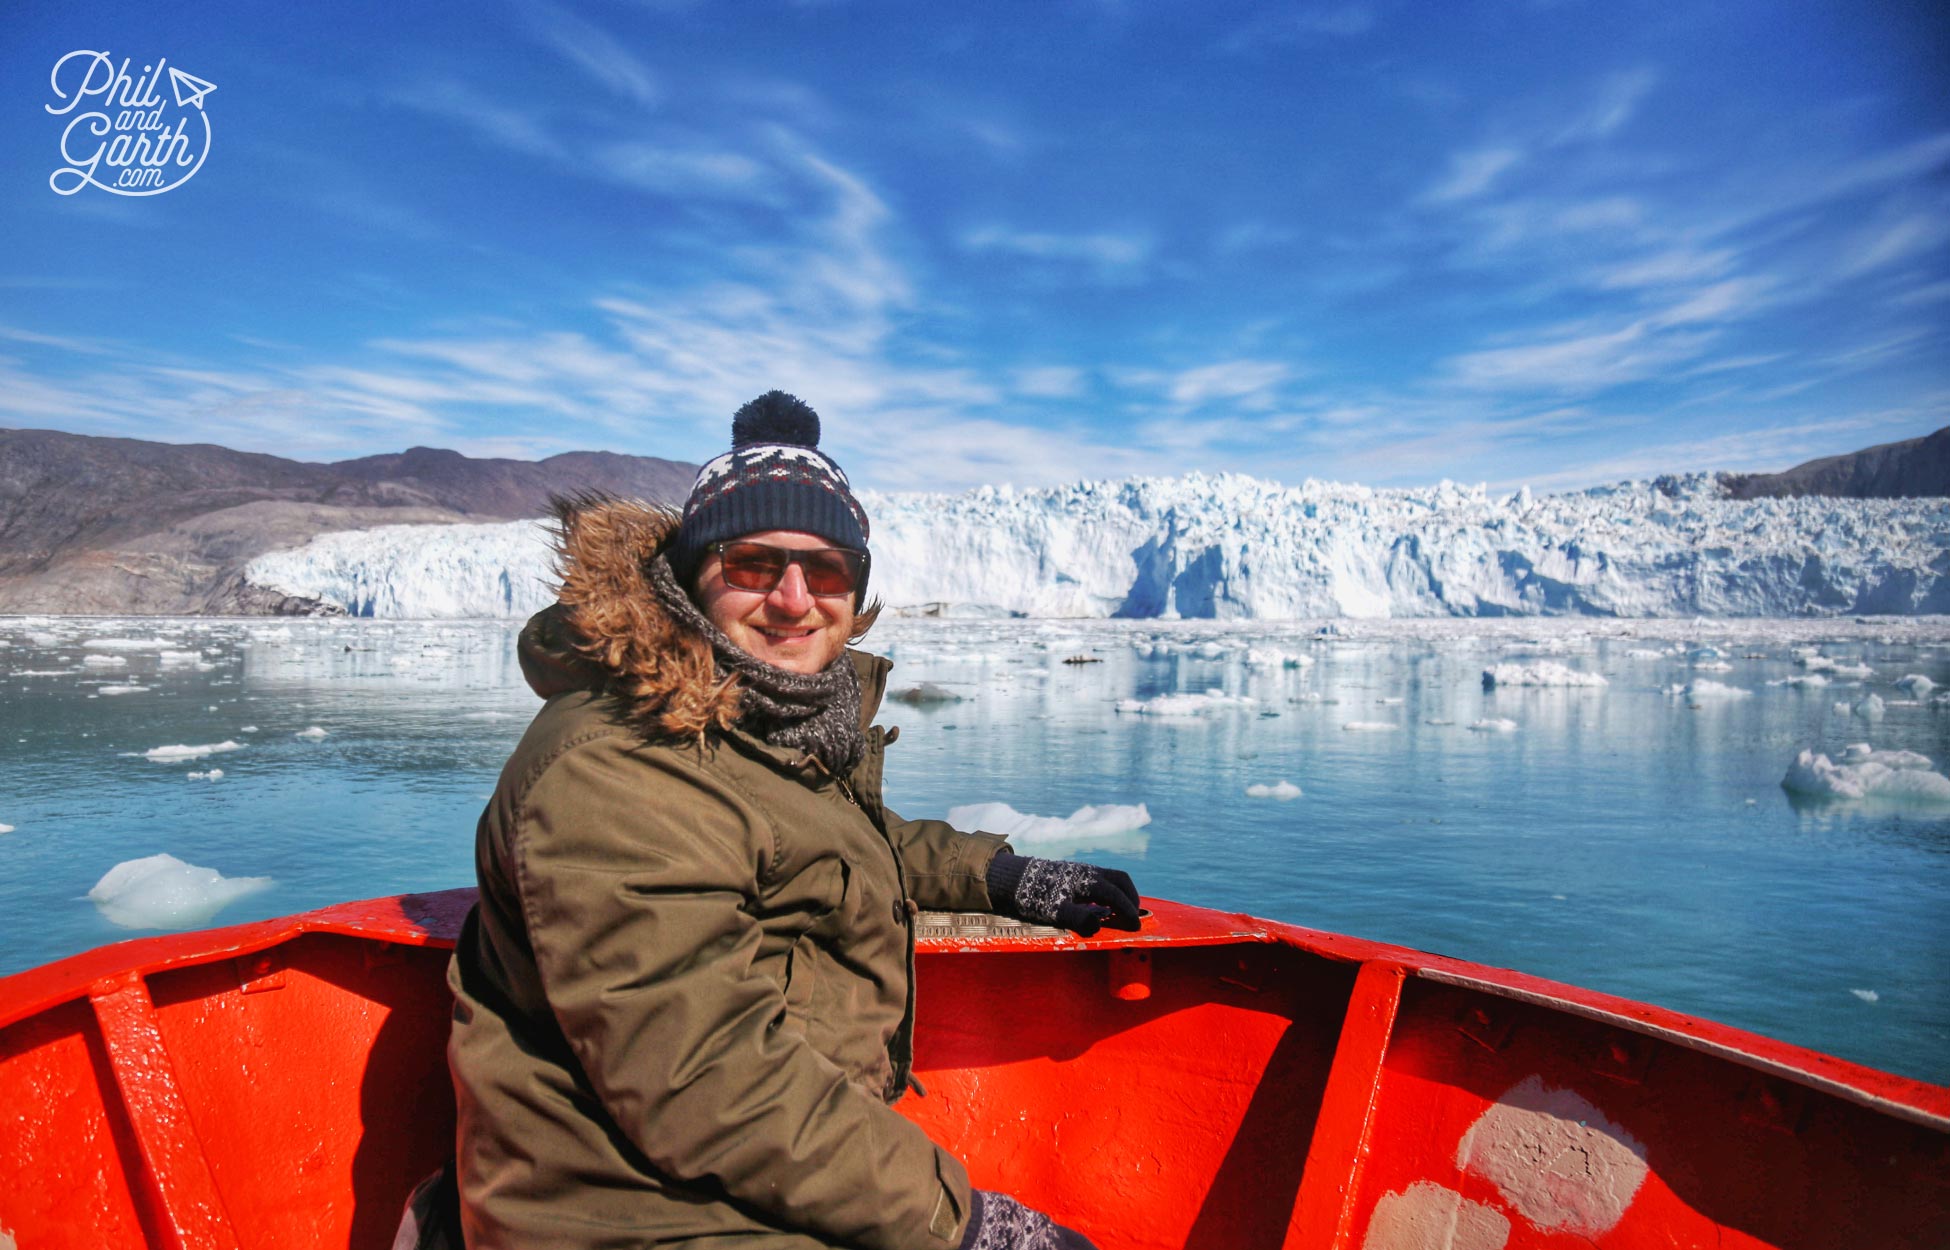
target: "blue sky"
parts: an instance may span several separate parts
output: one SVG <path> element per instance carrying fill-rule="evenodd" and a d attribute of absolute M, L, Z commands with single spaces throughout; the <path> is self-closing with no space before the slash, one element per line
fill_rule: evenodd
<path fill-rule="evenodd" d="M 1689 4 L 1583 0 L 1259 5 L 1190 0 L 933 4 L 492 0 L 469 4 L 12 3 L 0 67 L 0 423 L 336 459 L 423 444 L 521 458 L 592 448 L 701 461 L 725 446 L 732 409 L 774 385 L 812 401 L 856 483 L 895 490 L 1202 470 L 1410 485 L 1449 479 L 1551 489 L 1695 468 L 1762 469 L 1928 432 L 1950 422 L 1950 21 L 1930 2 Z M 175 66 L 208 81 L 209 155 L 190 180 L 161 195 L 55 194 L 65 116 L 50 115 L 55 61 L 82 48 Z"/>

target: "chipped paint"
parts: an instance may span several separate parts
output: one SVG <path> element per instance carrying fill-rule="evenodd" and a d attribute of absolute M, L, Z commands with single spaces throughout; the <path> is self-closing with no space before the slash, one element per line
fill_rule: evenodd
<path fill-rule="evenodd" d="M 1511 1229 L 1507 1218 L 1493 1209 L 1469 1200 L 1457 1192 L 1430 1181 L 1420 1181 L 1403 1192 L 1390 1192 L 1377 1201 L 1361 1250 L 1503 1250 Z"/>
<path fill-rule="evenodd" d="M 0 1250 L 16 1250 L 16 1242 L 10 1231 L 3 1226 L 0 1226 Z"/>
<path fill-rule="evenodd" d="M 1616 1225 L 1630 1205 L 1648 1171 L 1644 1146 L 1576 1092 L 1545 1085 L 1541 1077 L 1532 1075 L 1510 1089 L 1477 1120 L 1458 1145 L 1457 1166 L 1494 1184 L 1512 1209 L 1540 1228 L 1597 1236 Z"/>

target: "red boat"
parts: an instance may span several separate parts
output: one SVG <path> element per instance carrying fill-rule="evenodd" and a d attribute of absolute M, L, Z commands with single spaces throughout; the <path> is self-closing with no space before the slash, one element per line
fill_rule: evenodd
<path fill-rule="evenodd" d="M 1014 1192 L 1113 1250 L 1191 1247 L 1207 1250 L 1499 1250 L 1503 1247 L 1779 1247 L 1942 1250 L 1950 1244 L 1950 1092 L 1667 1011 L 1466 962 L 1251 918 L 1156 902 L 1142 932 L 1085 939 L 981 916 L 923 918 L 917 1068 L 928 1093 L 900 1107 L 966 1161 L 977 1185 Z M 112 945 L 0 980 L 0 1250 L 158 1246 L 248 1250 L 389 1246 L 407 1192 L 452 1152 L 453 1108 L 444 1059 L 447 955 L 472 890 L 353 903 L 286 919 Z"/>

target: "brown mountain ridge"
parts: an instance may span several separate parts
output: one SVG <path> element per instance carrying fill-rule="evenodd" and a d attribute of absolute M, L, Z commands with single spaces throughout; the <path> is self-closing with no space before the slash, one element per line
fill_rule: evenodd
<path fill-rule="evenodd" d="M 693 482 L 695 464 L 602 452 L 571 452 L 538 461 L 471 458 L 450 450 L 423 448 L 332 463 L 309 463 L 204 444 L 180 445 L 37 430 L 0 430 L 0 611 L 102 614 L 301 613 L 325 610 L 316 603 L 282 596 L 243 582 L 242 567 L 263 552 L 301 544 L 319 533 L 387 524 L 485 522 L 544 516 L 550 495 L 592 489 L 659 502 L 681 502 Z"/>

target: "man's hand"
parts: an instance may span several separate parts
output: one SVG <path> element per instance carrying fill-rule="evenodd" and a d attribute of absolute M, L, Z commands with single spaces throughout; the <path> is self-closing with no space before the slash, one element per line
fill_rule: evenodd
<path fill-rule="evenodd" d="M 995 1192 L 972 1190 L 972 1209 L 959 1250 L 1096 1250 L 1094 1244 L 1080 1234 L 1056 1224 L 1048 1216 L 1024 1206 L 1009 1196 Z"/>
<path fill-rule="evenodd" d="M 1139 897 L 1131 878 L 1123 871 L 1079 863 L 1020 856 L 1004 851 L 994 856 L 987 873 L 987 886 L 994 911 L 1032 923 L 1062 927 L 1088 937 L 1104 926 L 1134 932 L 1139 929 Z"/>

